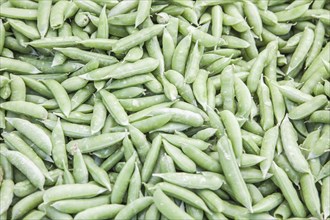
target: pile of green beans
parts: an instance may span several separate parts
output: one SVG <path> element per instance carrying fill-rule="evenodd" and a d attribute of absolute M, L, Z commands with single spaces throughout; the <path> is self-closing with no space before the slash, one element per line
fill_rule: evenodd
<path fill-rule="evenodd" d="M 62 220 L 66 219 L 87 220 L 111 219 L 120 220 L 132 219 L 163 220 L 276 219 L 329 219 L 330 211 L 330 2 L 325 0 L 0 0 L 0 220 L 10 219 L 37 220 L 41 219 Z"/>

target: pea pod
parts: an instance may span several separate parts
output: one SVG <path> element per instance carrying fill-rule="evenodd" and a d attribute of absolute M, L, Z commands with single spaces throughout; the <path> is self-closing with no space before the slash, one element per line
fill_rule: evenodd
<path fill-rule="evenodd" d="M 47 134 L 40 128 L 36 125 L 26 120 L 17 118 L 6 118 L 7 121 L 13 126 L 21 133 L 27 137 L 33 142 L 43 151 L 49 155 L 51 155 L 52 145 L 51 141 Z"/>
<path fill-rule="evenodd" d="M 111 199 L 112 203 L 119 203 L 119 205 L 122 201 L 128 186 L 130 177 L 133 173 L 135 161 L 137 156 L 136 154 L 133 154 L 127 162 L 119 174 L 113 187 L 113 192 L 111 195 Z"/>
<path fill-rule="evenodd" d="M 231 143 L 230 142 L 226 136 L 224 136 L 218 141 L 217 145 L 217 149 L 219 154 L 219 158 L 221 166 L 226 177 L 226 180 L 230 185 L 232 189 L 236 199 L 246 207 L 251 210 L 252 210 L 252 205 L 251 198 L 246 185 L 240 172 L 237 164 L 235 158 L 234 153 L 231 147 Z M 230 158 L 229 160 L 226 158 Z M 229 163 L 227 162 L 232 161 Z"/>
<path fill-rule="evenodd" d="M 118 41 L 117 42 L 112 49 L 114 52 L 119 53 L 124 52 L 130 49 L 135 46 L 139 45 L 139 44 L 144 42 L 148 40 L 162 32 L 164 28 L 164 25 L 155 25 L 148 28 L 145 28 L 140 31 L 137 32 Z"/>
<path fill-rule="evenodd" d="M 44 193 L 43 198 L 44 201 L 47 202 L 57 201 L 65 199 L 86 198 L 90 198 L 100 194 L 106 191 L 106 189 L 94 184 L 88 183 L 84 184 L 71 184 L 61 185 L 55 186 L 49 189 Z M 82 186 L 84 190 L 80 190 L 82 189 Z"/>
<path fill-rule="evenodd" d="M 225 41 L 221 38 L 217 38 L 198 29 L 192 26 L 187 22 L 180 19 L 179 22 L 179 30 L 182 34 L 186 35 L 190 34 L 192 35 L 192 39 L 195 43 L 197 41 L 202 45 L 206 47 L 213 47 L 219 45 L 219 46 L 225 44 Z"/>
<path fill-rule="evenodd" d="M 176 197 L 177 198 L 197 208 L 199 208 L 207 212 L 211 212 L 210 211 L 205 204 L 202 199 L 201 199 L 194 193 L 190 191 L 179 186 L 174 185 L 169 183 L 163 182 L 159 183 L 155 185 L 156 190 L 157 188 L 161 189 L 164 193 L 170 196 Z"/>
<path fill-rule="evenodd" d="M 108 203 L 109 201 L 109 197 L 110 196 L 107 195 L 103 196 L 99 196 L 94 198 L 86 199 L 72 199 L 62 200 L 54 202 L 51 206 L 63 213 L 73 214 L 84 211 L 86 209 L 100 206 Z"/>
<path fill-rule="evenodd" d="M 156 189 L 155 194 L 154 192 L 153 199 L 154 201 L 156 206 L 160 212 L 168 218 L 175 219 L 175 218 L 182 219 L 193 219 L 192 217 L 185 212 L 180 209 L 162 190 L 158 189 Z M 169 205 L 164 205 L 167 204 Z"/>
<path fill-rule="evenodd" d="M 158 67 L 159 64 L 155 59 L 151 58 L 147 58 L 139 60 L 133 63 L 120 63 L 101 68 L 92 71 L 84 74 L 80 76 L 82 78 L 88 80 L 96 81 L 99 80 L 103 80 L 111 78 L 120 79 L 125 78 L 136 75 L 147 73 L 154 70 Z M 111 70 L 111 74 L 107 74 L 110 72 Z"/>
<path fill-rule="evenodd" d="M 200 174 L 178 173 L 179 172 L 175 173 L 153 174 L 153 176 L 156 176 L 161 178 L 168 182 L 184 187 L 194 189 L 209 189 L 213 190 L 218 189 L 220 188 L 223 182 L 222 178 L 223 177 L 218 174 L 210 172 L 201 172 Z"/>
<path fill-rule="evenodd" d="M 298 146 L 297 141 L 296 135 L 294 129 L 287 116 L 286 116 L 283 121 L 280 127 L 281 137 L 281 138 L 283 145 L 284 150 L 290 162 L 290 163 L 295 169 L 296 170 L 300 172 L 305 173 L 309 171 L 309 168 L 307 162 L 303 156 Z"/>
<path fill-rule="evenodd" d="M 40 170 L 44 175 L 46 178 L 51 179 L 51 178 L 47 169 L 44 163 L 41 159 L 31 148 L 19 135 L 14 132 L 9 132 L 11 133 L 6 133 L 2 134 L 3 138 L 4 138 L 5 142 L 11 149 L 16 150 L 24 155 L 32 161 Z"/>
<path fill-rule="evenodd" d="M 273 162 L 271 169 L 274 175 L 271 179 L 275 179 L 276 183 L 281 190 L 285 199 L 288 201 L 290 208 L 294 215 L 302 217 L 306 217 L 306 213 L 303 205 L 299 198 L 297 193 L 294 188 L 291 182 L 283 170 L 280 168 Z"/>
<path fill-rule="evenodd" d="M 43 199 L 44 191 L 37 191 L 28 196 L 27 196 L 18 202 L 13 206 L 12 213 L 12 219 L 19 219 L 21 218 L 30 211 L 31 211 L 35 208 L 42 203 Z"/>
<path fill-rule="evenodd" d="M 104 90 L 101 90 L 100 93 L 103 101 L 107 109 L 114 118 L 118 124 L 124 125 L 128 125 L 128 118 L 127 114 L 123 108 L 122 106 L 114 95 Z"/>
<path fill-rule="evenodd" d="M 309 101 L 305 103 L 300 105 L 293 109 L 292 110 L 289 114 L 289 118 L 295 120 L 304 118 L 311 114 L 318 109 L 323 107 L 327 102 L 327 100 L 326 96 L 322 95 L 320 95 L 313 98 Z"/>
<path fill-rule="evenodd" d="M 10 180 L 5 180 L 2 182 L 1 193 L 1 204 L 0 215 L 4 214 L 8 209 L 12 201 L 14 193 L 14 183 L 13 181 L 9 179 Z"/>
<path fill-rule="evenodd" d="M 4 68 L 9 71 L 17 72 L 23 74 L 36 74 L 41 73 L 41 71 L 32 65 L 28 63 L 17 60 L 12 59 L 3 57 L 0 57 L 1 64 L 1 68 Z"/>
<path fill-rule="evenodd" d="M 1 149 L 1 154 L 5 156 L 7 160 L 23 173 L 30 180 L 32 184 L 42 190 L 43 190 L 44 185 L 45 181 L 45 178 L 43 174 L 39 168 L 27 157 L 21 153 L 14 151 L 5 150 Z"/>
<path fill-rule="evenodd" d="M 109 147 L 121 141 L 127 134 L 124 132 L 117 132 L 115 133 L 107 133 L 91 137 L 80 139 L 74 140 L 70 142 L 66 145 L 67 150 L 70 152 L 74 147 L 78 147 L 82 153 L 87 153 Z"/>
<path fill-rule="evenodd" d="M 163 140 L 163 145 L 165 150 L 167 154 L 169 154 L 175 163 L 179 168 L 185 172 L 190 173 L 194 173 L 196 170 L 196 164 L 188 157 L 183 154 L 181 150 L 169 143 L 165 140 Z"/>
<path fill-rule="evenodd" d="M 119 212 L 119 211 L 123 209 L 124 207 L 123 205 L 115 204 L 105 204 L 103 205 L 98 206 L 94 207 L 91 207 L 78 213 L 75 217 L 75 219 L 80 220 L 88 219 L 109 218 L 114 218 Z"/>
<path fill-rule="evenodd" d="M 162 137 L 166 139 L 168 141 L 174 145 L 179 147 L 182 146 L 193 146 L 201 150 L 204 150 L 208 148 L 209 144 L 203 141 L 195 139 L 189 138 L 180 137 L 176 135 L 166 134 L 162 134 Z"/>

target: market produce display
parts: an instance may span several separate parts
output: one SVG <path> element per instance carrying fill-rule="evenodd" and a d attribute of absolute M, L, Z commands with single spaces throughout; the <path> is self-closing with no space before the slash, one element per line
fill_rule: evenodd
<path fill-rule="evenodd" d="M 325 0 L 82 0 L 0 0 L 0 220 L 17 220 L 112 219 L 119 220 L 134 219 L 161 220 L 280 219 L 329 219 L 330 211 L 330 41 L 330 2 Z"/>

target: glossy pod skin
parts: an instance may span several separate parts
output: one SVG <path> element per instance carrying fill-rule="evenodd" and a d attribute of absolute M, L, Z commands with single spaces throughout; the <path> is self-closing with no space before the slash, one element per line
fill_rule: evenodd
<path fill-rule="evenodd" d="M 327 219 L 330 214 L 329 144 L 330 140 L 330 61 L 329 2 L 324 0 L 303 0 L 297 1 L 275 0 L 173 0 L 169 1 L 135 0 L 0 0 L 0 220 L 5 219 L 55 219 L 118 219 L 149 220 L 184 219 Z"/>

